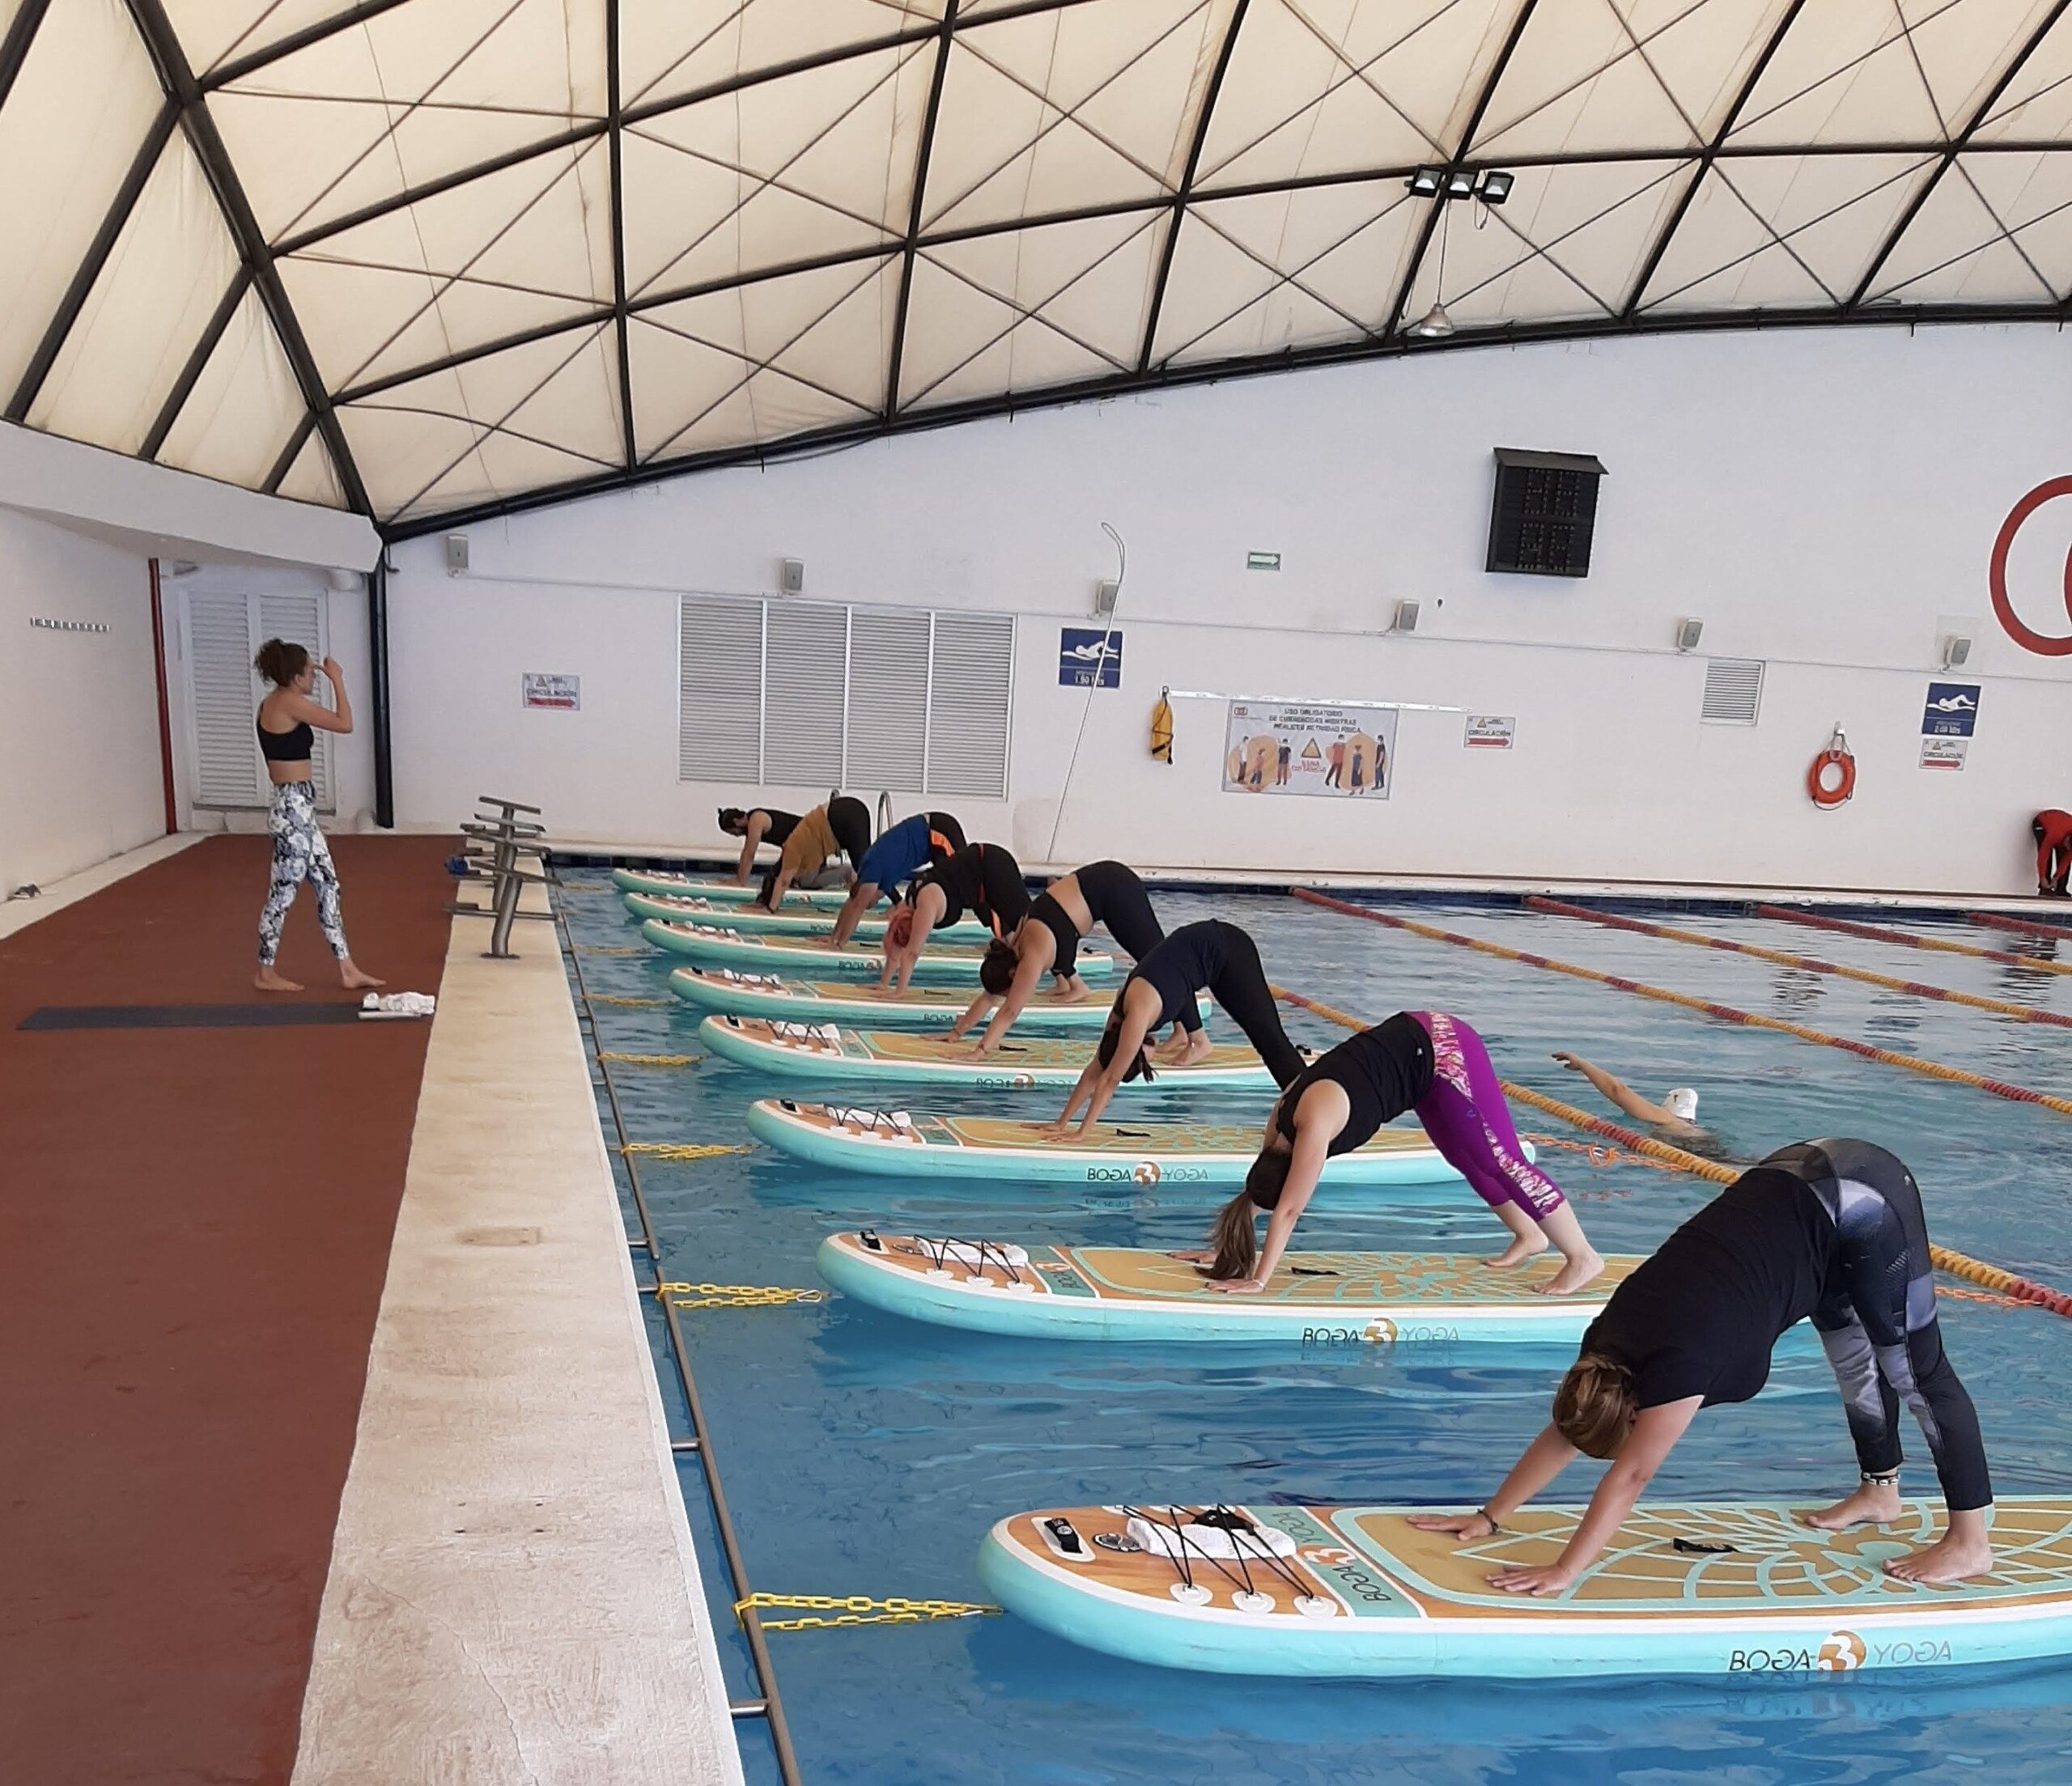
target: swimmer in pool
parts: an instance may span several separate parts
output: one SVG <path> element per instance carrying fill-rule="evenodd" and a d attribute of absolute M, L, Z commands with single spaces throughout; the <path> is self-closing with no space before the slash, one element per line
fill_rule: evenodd
<path fill-rule="evenodd" d="M 1082 1072 L 1059 1118 L 1046 1131 L 1056 1139 L 1089 1131 L 1120 1084 L 1142 1075 L 1149 1084 L 1156 1076 L 1144 1045 L 1153 1032 L 1174 1023 L 1186 1028 L 1183 1013 L 1193 1008 L 1197 1020 L 1175 1064 L 1184 1065 L 1207 1057 L 1212 1046 L 1199 1024 L 1199 994 L 1206 990 L 1250 1040 L 1277 1084 L 1285 1087 L 1304 1070 L 1304 1057 L 1287 1037 L 1255 943 L 1246 931 L 1220 919 L 1181 926 L 1144 956 L 1116 997 L 1094 1056 Z M 1072 1119 L 1082 1101 L 1087 1109 L 1074 1130 Z"/>
<path fill-rule="evenodd" d="M 1051 997 L 1058 1002 L 1084 1002 L 1090 991 L 1076 971 L 1076 949 L 1096 923 L 1105 923 L 1116 943 L 1139 961 L 1165 939 L 1141 878 L 1119 861 L 1092 863 L 1055 880 L 1034 901 L 1010 937 L 990 943 L 979 967 L 982 991 L 948 1032 L 952 1039 L 960 1038 L 990 1012 L 991 1019 L 970 1058 L 990 1058 L 1047 975 L 1052 980 Z M 1176 1047 L 1201 1026 L 1198 1009 L 1191 1001 L 1180 1013 L 1172 1040 Z"/>
<path fill-rule="evenodd" d="M 1264 1290 L 1276 1269 L 1329 1157 L 1355 1150 L 1396 1117 L 1414 1109 L 1434 1146 L 1498 1215 L 1514 1237 L 1509 1248 L 1487 1262 L 1494 1269 L 1515 1266 L 1553 1246 L 1563 1254 L 1564 1267 L 1541 1288 L 1544 1294 L 1570 1295 L 1596 1278 L 1604 1268 L 1558 1186 L 1525 1157 L 1492 1065 L 1478 1034 L 1463 1020 L 1438 1012 L 1403 1012 L 1350 1037 L 1309 1065 L 1284 1091 L 1268 1118 L 1264 1145 L 1247 1175 L 1246 1189 L 1218 1214 L 1212 1249 L 1180 1256 L 1205 1265 L 1216 1288 L 1242 1294 Z M 1257 1247 L 1255 1220 L 1261 1210 L 1271 1215 L 1263 1254 Z"/>
<path fill-rule="evenodd" d="M 1611 1461 L 1584 1517 L 1555 1563 L 1500 1569 L 1489 1581 L 1508 1592 L 1543 1597 L 1563 1593 L 1591 1566 L 1701 1408 L 1752 1399 L 1766 1383 L 1773 1344 L 1800 1318 L 1811 1317 L 1836 1377 L 1862 1474 L 1857 1491 L 1805 1520 L 1822 1530 L 1900 1521 L 1899 1403 L 1904 1400 L 1924 1432 L 1949 1511 L 1944 1537 L 1883 1565 L 1895 1578 L 1932 1584 L 1965 1580 L 1990 1572 L 1991 1483 L 1976 1409 L 1942 1349 L 1921 1194 L 1907 1167 L 1887 1151 L 1860 1140 L 1830 1139 L 1787 1146 L 1745 1173 L 1616 1288 L 1555 1397 L 1553 1419 L 1478 1513 L 1414 1518 L 1420 1529 L 1480 1540 L 1548 1486 L 1579 1453 Z"/>
<path fill-rule="evenodd" d="M 1569 1070 L 1582 1074 L 1600 1095 L 1628 1116 L 1679 1138 L 1695 1139 L 1707 1138 L 1710 1132 L 1696 1122 L 1698 1095 L 1695 1089 L 1683 1088 L 1667 1091 L 1660 1104 L 1647 1101 L 1614 1075 L 1571 1052 L 1556 1051 L 1552 1057 Z"/>
<path fill-rule="evenodd" d="M 970 844 L 917 878 L 890 919 L 885 940 L 885 965 L 879 983 L 902 991 L 907 986 L 933 929 L 958 923 L 968 909 L 999 938 L 1011 933 L 1026 917 L 1032 902 L 1015 856 L 1000 845 Z"/>
<path fill-rule="evenodd" d="M 834 950 L 846 946 L 864 914 L 885 891 L 894 893 L 927 867 L 941 864 L 966 846 L 963 829 L 954 816 L 945 812 L 922 812 L 891 826 L 873 843 L 857 868 L 857 880 L 839 914 L 824 946 Z"/>

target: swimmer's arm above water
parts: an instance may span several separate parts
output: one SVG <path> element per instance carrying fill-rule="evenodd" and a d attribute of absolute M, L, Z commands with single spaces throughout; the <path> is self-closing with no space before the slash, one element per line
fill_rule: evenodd
<path fill-rule="evenodd" d="M 1581 1073 L 1606 1100 L 1636 1120 L 1685 1131 L 1692 1128 L 1666 1107 L 1645 1100 L 1616 1077 L 1583 1058 L 1571 1053 L 1557 1051 L 1552 1057 L 1570 1070 Z"/>

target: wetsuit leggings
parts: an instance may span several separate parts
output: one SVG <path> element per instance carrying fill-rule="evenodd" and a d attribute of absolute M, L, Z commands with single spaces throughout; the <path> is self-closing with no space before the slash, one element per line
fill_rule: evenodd
<path fill-rule="evenodd" d="M 270 890 L 261 915 L 259 959 L 263 966 L 272 966 L 276 960 L 287 915 L 305 878 L 316 886 L 321 928 L 335 957 L 344 961 L 350 954 L 342 929 L 338 882 L 327 844 L 318 825 L 309 783 L 278 783 L 274 790 L 267 825 L 274 842 Z"/>
<path fill-rule="evenodd" d="M 1953 1512 L 1982 1509 L 1993 1501 L 1989 1474 L 1976 1408 L 1945 1354 L 1937 1315 L 1933 1266 L 1919 1190 L 1909 1169 L 1892 1154 L 1864 1142 L 1831 1139 L 1787 1147 L 1760 1163 L 1801 1178 L 1836 1224 L 1836 1254 L 1828 1274 L 1829 1293 L 1811 1317 L 1841 1387 L 1861 1469 L 1866 1475 L 1896 1471 L 1902 1461 L 1898 1407 L 1904 1399 L 1926 1439 L 1948 1508 Z"/>
<path fill-rule="evenodd" d="M 1436 1148 L 1492 1208 L 1514 1203 L 1537 1222 L 1561 1206 L 1566 1199 L 1552 1178 L 1526 1159 L 1497 1076 L 1480 1035 L 1460 1019 L 1440 1013 L 1412 1012 L 1431 1035 L 1433 1051 L 1433 1088 L 1416 1105 L 1416 1115 Z"/>
<path fill-rule="evenodd" d="M 2063 895 L 2068 892 L 2068 881 L 2072 880 L 2072 815 L 2057 809 L 2048 809 L 2036 815 L 2032 830 L 2037 844 L 2037 873 L 2039 893 Z"/>
<path fill-rule="evenodd" d="M 1284 1088 L 1302 1072 L 1307 1063 L 1285 1033 L 1276 1002 L 1265 976 L 1255 945 L 1246 934 L 1232 927 L 1223 959 L 1206 989 L 1251 1043 L 1279 1087 Z M 1176 1008 L 1172 1020 L 1185 1021 Z"/>

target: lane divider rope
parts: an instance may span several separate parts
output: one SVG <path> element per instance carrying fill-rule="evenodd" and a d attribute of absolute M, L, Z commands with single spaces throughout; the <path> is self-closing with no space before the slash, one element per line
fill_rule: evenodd
<path fill-rule="evenodd" d="M 1793 1023 L 1529 952 L 1335 899 L 1306 889 L 1294 889 L 1293 897 L 1421 936 L 1623 991 L 1729 1022 L 1786 1034 L 1950 1083 L 1967 1084 L 2013 1101 L 2036 1105 L 2072 1117 L 2072 1101 Z"/>
<path fill-rule="evenodd" d="M 1736 1169 L 1680 1148 L 1511 1081 L 1499 1080 L 1505 1097 L 1556 1117 L 1580 1129 L 1609 1137 L 1648 1160 L 1717 1184 L 1730 1184 L 1740 1175 Z M 2072 1297 L 1958 1252 L 1930 1244 L 1931 1261 L 1938 1270 L 1998 1292 L 2009 1301 L 2040 1307 L 2072 1318 Z M 1269 989 L 1281 999 L 1355 1031 L 1369 1027 L 1357 1017 L 1276 985 Z M 1938 1294 L 1964 1295 L 1938 1286 Z"/>
<path fill-rule="evenodd" d="M 584 1002 L 592 1005 L 603 1005 L 632 1008 L 662 1008 L 671 1005 L 673 1001 L 669 999 L 590 994 Z"/>
<path fill-rule="evenodd" d="M 888 1624 L 902 1624 L 999 1615 L 1003 1609 L 991 1604 L 893 1597 L 881 1599 L 860 1595 L 844 1597 L 755 1593 L 735 1602 L 737 1618 L 766 1608 L 808 1609 L 834 1613 L 833 1617 L 811 1616 L 780 1620 L 758 1619 L 765 1631 L 822 1629 Z"/>
<path fill-rule="evenodd" d="M 575 944 L 575 952 L 595 957 L 626 957 L 651 955 L 653 952 L 646 947 Z"/>
<path fill-rule="evenodd" d="M 1974 924 L 2057 941 L 2072 943 L 2072 929 L 1998 914 L 1974 912 L 1967 914 L 1968 920 Z"/>
<path fill-rule="evenodd" d="M 601 1060 L 622 1064 L 658 1067 L 682 1068 L 697 1066 L 707 1057 L 701 1055 L 677 1054 L 649 1054 L 605 1051 L 600 1051 L 596 1058 Z"/>
<path fill-rule="evenodd" d="M 1528 896 L 1523 903 L 1532 910 L 1596 923 L 1612 928 L 1749 957 L 1821 974 L 1831 974 L 1923 998 L 1964 1005 L 2031 1022 L 2072 1029 L 2072 1016 L 1888 976 L 1851 966 L 1651 922 L 1646 922 L 1539 896 Z"/>
<path fill-rule="evenodd" d="M 1760 903 L 1753 910 L 1763 917 L 1867 939 L 1934 952 L 1945 952 L 2057 974 L 2072 974 L 2072 966 L 2001 951 L 1985 949 L 1938 938 L 1930 938 L 1883 927 L 1866 924 Z"/>
<path fill-rule="evenodd" d="M 680 1308 L 721 1307 L 766 1307 L 822 1302 L 829 1299 L 825 1289 L 769 1286 L 664 1282 L 654 1286 L 657 1293 L 668 1296 L 674 1306 Z"/>

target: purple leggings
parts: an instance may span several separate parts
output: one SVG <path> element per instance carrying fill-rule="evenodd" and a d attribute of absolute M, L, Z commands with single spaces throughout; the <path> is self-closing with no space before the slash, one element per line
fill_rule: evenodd
<path fill-rule="evenodd" d="M 1433 1083 L 1429 1094 L 1416 1105 L 1416 1114 L 1441 1155 L 1462 1173 L 1471 1187 L 1492 1208 L 1512 1203 L 1538 1221 L 1563 1205 L 1564 1194 L 1548 1176 L 1526 1160 L 1498 1080 L 1480 1036 L 1464 1021 L 1441 1013 L 1412 1012 L 1432 1037 L 1434 1058 Z"/>

